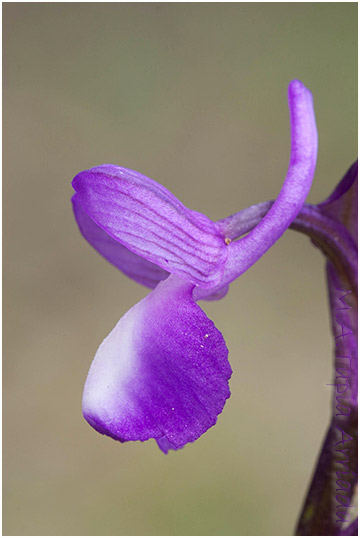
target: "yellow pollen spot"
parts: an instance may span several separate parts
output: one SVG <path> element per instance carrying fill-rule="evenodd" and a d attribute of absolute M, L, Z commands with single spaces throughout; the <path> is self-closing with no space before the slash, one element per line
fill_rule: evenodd
<path fill-rule="evenodd" d="M 228 245 L 231 243 L 231 239 L 229 238 L 225 238 L 225 242 L 227 246 Z"/>

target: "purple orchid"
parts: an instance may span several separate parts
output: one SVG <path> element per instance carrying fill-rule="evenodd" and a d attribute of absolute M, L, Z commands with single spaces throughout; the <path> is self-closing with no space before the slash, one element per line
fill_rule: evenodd
<path fill-rule="evenodd" d="M 289 167 L 284 184 L 277 198 L 258 223 L 249 231 L 249 221 L 232 228 L 231 219 L 215 223 L 203 215 L 187 208 L 161 185 L 137 172 L 109 164 L 95 167 L 79 173 L 72 182 L 76 192 L 72 200 L 76 220 L 85 239 L 110 262 L 134 280 L 154 290 L 127 312 L 101 344 L 90 368 L 83 395 L 83 414 L 87 421 L 98 431 L 122 442 L 154 438 L 163 452 L 179 449 L 189 442 L 193 442 L 214 425 L 230 395 L 229 382 L 232 373 L 228 358 L 228 352 L 223 336 L 195 301 L 202 299 L 219 299 L 227 293 L 228 285 L 248 269 L 277 241 L 298 215 L 308 194 L 314 174 L 317 152 L 317 134 L 311 93 L 300 81 L 292 81 L 288 92 L 291 132 L 291 150 Z M 236 241 L 231 240 L 242 235 L 248 230 L 247 235 Z"/>

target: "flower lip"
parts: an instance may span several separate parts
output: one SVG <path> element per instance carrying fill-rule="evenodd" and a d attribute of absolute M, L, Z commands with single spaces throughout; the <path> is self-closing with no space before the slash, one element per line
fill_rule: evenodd
<path fill-rule="evenodd" d="M 227 359 L 228 352 L 223 336 L 192 298 L 193 285 L 172 274 L 168 279 L 162 282 L 147 296 L 127 312 L 99 347 L 89 372 L 83 394 L 83 413 L 87 421 L 98 431 L 120 441 L 157 439 L 165 453 L 169 448 L 178 449 L 195 440 L 216 423 L 217 417 L 221 412 L 230 393 L 228 384 L 232 371 Z"/>
<path fill-rule="evenodd" d="M 227 257 L 227 245 L 215 224 L 205 216 L 187 208 L 163 186 L 137 172 L 113 165 L 102 165 L 79 173 L 73 180 L 73 186 L 77 194 L 77 199 L 88 216 L 111 237 L 134 253 L 159 266 L 170 273 L 174 273 L 203 288 L 211 288 L 220 281 Z"/>

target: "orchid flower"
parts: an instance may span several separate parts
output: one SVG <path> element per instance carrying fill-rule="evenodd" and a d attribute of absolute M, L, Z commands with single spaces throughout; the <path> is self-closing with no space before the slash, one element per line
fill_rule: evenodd
<path fill-rule="evenodd" d="M 90 367 L 83 394 L 83 414 L 87 421 L 99 432 L 122 442 L 155 439 L 162 451 L 176 450 L 197 439 L 215 423 L 230 395 L 229 382 L 232 373 L 228 358 L 228 352 L 223 336 L 195 301 L 202 299 L 219 299 L 227 293 L 229 284 L 252 266 L 277 241 L 296 218 L 304 203 L 312 182 L 317 158 L 317 133 L 311 92 L 300 82 L 295 80 L 289 84 L 288 99 L 290 112 L 291 148 L 289 168 L 282 188 L 276 200 L 246 236 L 234 241 L 232 235 L 242 236 L 249 224 L 235 229 L 223 222 L 215 223 L 204 215 L 187 208 L 163 186 L 135 171 L 109 164 L 98 166 L 77 174 L 72 183 L 76 193 L 72 198 L 74 213 L 81 232 L 87 241 L 110 262 L 131 278 L 154 290 L 125 314 L 101 344 Z"/>

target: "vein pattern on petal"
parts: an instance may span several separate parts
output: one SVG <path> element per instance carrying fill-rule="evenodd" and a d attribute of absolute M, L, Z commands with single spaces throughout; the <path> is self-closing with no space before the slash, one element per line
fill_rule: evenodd
<path fill-rule="evenodd" d="M 205 216 L 187 208 L 163 186 L 137 172 L 113 165 L 102 165 L 80 173 L 73 179 L 73 186 L 84 210 L 92 220 L 114 239 L 136 254 L 158 265 L 168 272 L 176 274 L 201 287 L 208 288 L 217 284 L 221 277 L 227 257 L 227 249 L 224 239 L 213 222 Z"/>

